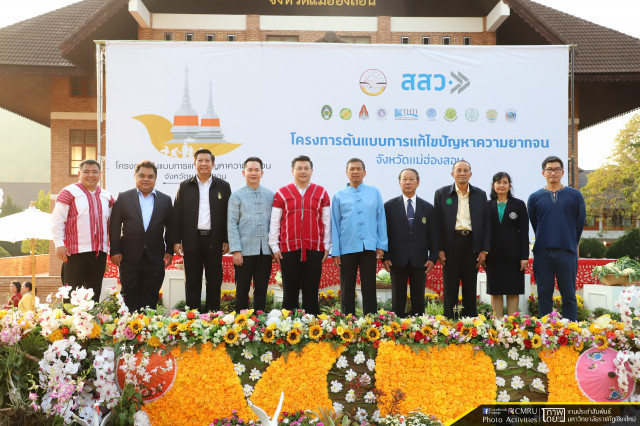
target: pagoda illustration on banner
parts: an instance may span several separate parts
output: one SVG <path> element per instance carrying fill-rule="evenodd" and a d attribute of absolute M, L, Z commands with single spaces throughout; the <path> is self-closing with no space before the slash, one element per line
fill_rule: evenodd
<path fill-rule="evenodd" d="M 183 94 L 181 106 L 176 112 L 172 122 L 164 117 L 153 114 L 145 114 L 132 117 L 142 123 L 146 128 L 153 146 L 165 156 L 177 158 L 193 158 L 194 152 L 200 149 L 208 149 L 215 155 L 222 155 L 232 151 L 241 145 L 232 143 L 226 141 L 222 132 L 220 117 L 215 113 L 213 105 L 212 85 L 209 81 L 209 95 L 207 108 L 205 113 L 199 121 L 198 114 L 192 107 L 189 92 L 188 74 L 189 70 L 185 66 L 185 73 Z"/>

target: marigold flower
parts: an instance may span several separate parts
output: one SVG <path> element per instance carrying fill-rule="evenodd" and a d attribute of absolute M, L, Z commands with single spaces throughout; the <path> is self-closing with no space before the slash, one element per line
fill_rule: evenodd
<path fill-rule="evenodd" d="M 88 337 L 92 339 L 96 339 L 100 337 L 102 328 L 97 323 L 93 323 L 93 327 L 91 332 Z"/>
<path fill-rule="evenodd" d="M 152 336 L 147 342 L 148 345 L 154 347 L 160 347 L 162 344 L 159 338 L 155 336 Z"/>
<path fill-rule="evenodd" d="M 48 340 L 53 343 L 54 342 L 60 340 L 64 338 L 62 331 L 59 329 L 57 329 L 54 331 L 48 336 Z"/>

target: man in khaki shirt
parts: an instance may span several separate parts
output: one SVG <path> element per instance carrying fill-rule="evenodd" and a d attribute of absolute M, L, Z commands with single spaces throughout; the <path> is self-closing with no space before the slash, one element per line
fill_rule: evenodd
<path fill-rule="evenodd" d="M 434 198 L 434 205 L 438 226 L 438 241 L 439 261 L 443 266 L 443 275 L 444 315 L 450 318 L 454 318 L 454 308 L 457 304 L 460 282 L 462 280 L 462 308 L 456 317 L 477 316 L 476 303 L 476 285 L 478 268 L 484 265 L 485 259 L 490 249 L 490 222 L 486 206 L 487 200 L 486 193 L 480 189 L 469 184 L 472 173 L 470 164 L 463 159 L 454 164 L 451 175 L 454 179 L 454 184 L 445 186 L 436 191 Z"/>

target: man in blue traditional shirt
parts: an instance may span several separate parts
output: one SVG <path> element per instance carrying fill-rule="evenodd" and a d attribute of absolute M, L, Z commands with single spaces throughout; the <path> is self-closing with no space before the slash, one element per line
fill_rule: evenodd
<path fill-rule="evenodd" d="M 577 321 L 577 304 L 575 290 L 578 254 L 577 250 L 586 218 L 585 202 L 581 193 L 576 189 L 562 185 L 561 180 L 564 173 L 562 160 L 555 156 L 549 156 L 542 163 L 542 174 L 548 182 L 546 186 L 530 195 L 528 202 L 529 217 L 535 234 L 533 269 L 538 291 L 538 304 L 540 317 L 549 314 L 553 307 L 554 280 L 557 281 L 562 300 L 562 316 L 573 321 Z"/>
<path fill-rule="evenodd" d="M 248 157 L 244 163 L 243 175 L 247 184 L 231 194 L 228 205 L 227 220 L 227 228 L 229 243 L 229 249 L 232 254 L 235 271 L 236 288 L 235 311 L 248 309 L 249 292 L 252 279 L 254 284 L 254 302 L 253 306 L 255 310 L 265 310 L 267 289 L 271 271 L 272 261 L 272 253 L 268 243 L 269 226 L 274 195 L 272 191 L 259 184 L 264 173 L 262 160 L 257 157 Z"/>
<path fill-rule="evenodd" d="M 362 184 L 366 173 L 364 162 L 356 157 L 347 162 L 346 174 L 350 183 L 334 195 L 331 206 L 332 215 L 332 251 L 333 261 L 340 269 L 341 310 L 343 314 L 355 314 L 355 294 L 358 266 L 360 269 L 361 289 L 364 314 L 377 312 L 376 285 L 376 270 L 377 262 L 388 248 L 386 221 L 383 201 L 378 188 Z"/>

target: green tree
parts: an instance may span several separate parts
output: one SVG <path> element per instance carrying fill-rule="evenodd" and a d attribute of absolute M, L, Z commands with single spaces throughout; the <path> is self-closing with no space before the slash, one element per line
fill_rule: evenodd
<path fill-rule="evenodd" d="M 585 238 L 580 241 L 579 245 L 579 249 L 580 257 L 587 258 L 604 258 L 606 253 L 607 248 L 601 242 L 594 238 Z"/>
<path fill-rule="evenodd" d="M 4 217 L 13 214 L 21 212 L 23 209 L 18 205 L 14 203 L 10 196 L 7 195 L 6 198 L 2 204 L 1 208 L 0 217 Z"/>
<path fill-rule="evenodd" d="M 588 214 L 600 217 L 608 211 L 624 209 L 627 214 L 640 215 L 640 169 L 638 165 L 640 161 L 640 113 L 634 115 L 616 137 L 613 152 L 605 164 L 591 173 L 588 177 L 588 183 L 582 190 L 587 206 Z"/>
<path fill-rule="evenodd" d="M 35 202 L 35 207 L 40 210 L 49 214 L 50 210 L 50 192 L 45 194 L 44 190 L 40 190 L 38 194 L 37 200 Z M 49 253 L 49 240 L 36 240 L 36 245 L 35 254 L 45 254 Z M 30 254 L 31 244 L 29 240 L 23 240 L 21 247 L 21 252 L 25 254 Z"/>

